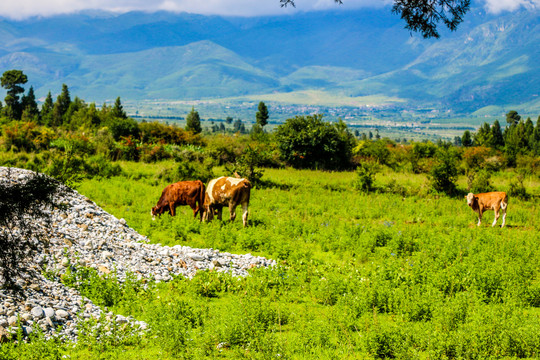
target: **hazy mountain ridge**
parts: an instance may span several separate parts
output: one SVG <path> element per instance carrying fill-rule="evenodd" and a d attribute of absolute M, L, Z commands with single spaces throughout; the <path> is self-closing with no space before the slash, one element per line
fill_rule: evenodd
<path fill-rule="evenodd" d="M 18 21 L 0 20 L 0 33 L 4 40 L 0 45 L 0 65 L 2 69 L 23 69 L 39 97 L 60 91 L 62 82 L 68 84 L 74 95 L 97 102 L 120 96 L 124 99 L 190 99 L 237 96 L 291 91 L 320 90 L 344 96 L 361 96 L 380 95 L 405 99 L 410 106 L 450 108 L 458 112 L 472 112 L 487 107 L 522 106 L 524 112 L 539 111 L 540 71 L 537 61 L 540 54 L 540 12 L 527 10 L 495 16 L 473 10 L 456 33 L 445 32 L 441 40 L 424 40 L 407 32 L 398 18 L 390 14 L 389 7 L 377 10 L 327 13 L 309 13 L 291 17 L 230 18 L 161 12 L 150 14 L 137 12 L 120 15 L 102 14 L 78 14 Z"/>

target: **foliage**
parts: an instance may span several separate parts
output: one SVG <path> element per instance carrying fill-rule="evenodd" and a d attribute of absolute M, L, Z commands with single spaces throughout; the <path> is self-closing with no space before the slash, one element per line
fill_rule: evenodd
<path fill-rule="evenodd" d="M 511 181 L 509 185 L 508 194 L 509 196 L 525 200 L 529 198 L 529 195 L 524 185 L 524 174 L 522 173 L 518 173 L 516 177 Z"/>
<path fill-rule="evenodd" d="M 267 155 L 261 147 L 253 146 L 248 145 L 244 150 L 241 156 L 239 156 L 232 167 L 226 167 L 226 168 L 230 174 L 237 174 L 242 177 L 247 179 L 254 185 L 259 184 L 264 173 L 263 169 L 256 169 L 265 163 Z"/>
<path fill-rule="evenodd" d="M 202 132 L 202 129 L 198 112 L 196 112 L 193 106 L 192 109 L 186 118 L 186 126 L 185 130 L 193 132 L 194 134 L 198 134 Z"/>
<path fill-rule="evenodd" d="M 365 192 L 369 192 L 374 190 L 375 188 L 374 182 L 374 178 L 376 174 L 380 170 L 378 164 L 373 162 L 363 162 L 358 165 L 356 171 L 357 177 L 353 185 L 355 189 Z"/>
<path fill-rule="evenodd" d="M 425 173 L 429 172 L 431 168 L 433 163 L 433 159 L 437 151 L 437 147 L 433 143 L 427 142 L 426 143 L 420 142 L 416 142 L 412 144 L 412 148 L 409 153 L 409 160 L 411 165 L 411 169 L 413 173 Z"/>
<path fill-rule="evenodd" d="M 20 85 L 24 85 L 28 80 L 27 76 L 20 70 L 6 70 L 0 79 L 0 85 L 8 91 L 5 98 L 6 107 L 2 109 L 6 116 L 11 119 L 20 120 L 22 115 L 23 108 L 20 100 L 19 95 L 24 92 L 24 88 Z"/>
<path fill-rule="evenodd" d="M 437 23 L 441 22 L 445 24 L 450 30 L 455 31 L 457 27 L 463 20 L 464 15 L 470 10 L 470 0 L 438 0 L 434 1 L 424 0 L 394 0 L 393 3 L 392 13 L 400 15 L 402 19 L 406 22 L 405 28 L 416 32 L 420 32 L 424 38 L 439 38 L 440 35 L 437 29 Z M 279 0 L 282 7 L 290 5 L 295 6 L 295 0 Z M 342 0 L 333 0 L 337 3 L 342 4 Z"/>
<path fill-rule="evenodd" d="M 258 106 L 258 110 L 256 114 L 256 124 L 260 126 L 262 128 L 267 125 L 269 117 L 268 109 L 265 104 L 265 103 L 261 101 Z"/>
<path fill-rule="evenodd" d="M 495 191 L 495 189 L 491 183 L 491 173 L 485 170 L 479 170 L 481 171 L 475 172 L 473 177 L 468 178 L 468 191 L 475 193 L 482 193 L 486 192 Z"/>
<path fill-rule="evenodd" d="M 361 157 L 370 159 L 382 165 L 386 165 L 391 166 L 395 165 L 393 157 L 393 152 L 389 149 L 392 149 L 394 145 L 393 143 L 387 140 L 380 140 L 374 141 L 368 140 L 364 140 L 359 142 L 357 146 L 353 150 L 353 155 Z"/>
<path fill-rule="evenodd" d="M 458 173 L 457 164 L 459 160 L 459 155 L 454 148 L 439 148 L 437 154 L 437 160 L 429 173 L 432 189 L 437 192 L 442 192 L 449 195 L 455 195 L 457 190 L 456 184 Z"/>
<path fill-rule="evenodd" d="M 9 169 L 7 175 L 0 184 L 0 286 L 5 287 L 13 287 L 17 276 L 34 276 L 35 274 L 29 266 L 20 266 L 33 258 L 38 250 L 46 248 L 47 235 L 45 230 L 50 219 L 49 210 L 56 205 L 53 197 L 58 188 L 58 184 L 52 179 L 43 175 L 33 173 L 27 176 L 24 182 L 11 183 L 13 175 Z"/>
<path fill-rule="evenodd" d="M 354 138 L 343 121 L 333 124 L 323 121 L 322 115 L 297 116 L 288 120 L 283 124 L 277 127 L 276 132 L 276 139 L 283 158 L 288 164 L 296 168 L 313 168 L 329 170 L 345 169 L 351 167 L 351 160 L 352 150 L 354 143 Z"/>

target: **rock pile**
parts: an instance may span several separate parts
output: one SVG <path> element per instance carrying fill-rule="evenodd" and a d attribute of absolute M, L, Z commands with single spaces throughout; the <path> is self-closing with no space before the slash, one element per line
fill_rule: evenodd
<path fill-rule="evenodd" d="M 245 276 L 249 268 L 274 265 L 275 261 L 249 255 L 237 255 L 212 249 L 199 249 L 176 245 L 172 247 L 150 244 L 148 239 L 129 227 L 124 219 L 118 219 L 103 210 L 90 200 L 72 189 L 63 186 L 56 201 L 62 205 L 50 212 L 52 226 L 48 230 L 50 244 L 46 251 L 38 254 L 34 260 L 35 265 L 61 275 L 71 266 L 81 266 L 94 268 L 103 273 L 114 273 L 120 281 L 125 281 L 127 274 L 133 274 L 139 279 L 153 280 L 157 282 L 171 280 L 173 276 L 180 275 L 190 278 L 200 269 L 213 269 L 217 271 L 226 271 L 236 276 Z M 9 292 L 0 289 L 0 342 L 5 334 L 15 332 L 20 325 L 24 333 L 30 333 L 33 326 L 39 326 L 47 337 L 55 335 L 75 341 L 77 335 L 77 323 L 82 319 L 92 318 L 99 319 L 105 318 L 118 323 L 127 323 L 136 331 L 144 330 L 147 325 L 134 319 L 104 312 L 89 300 L 85 299 L 73 289 L 68 288 L 58 282 L 48 280 L 42 276 L 31 281 L 19 279 L 17 283 L 25 289 L 26 300 L 17 299 Z M 11 168 L 11 181 L 25 181 L 32 173 L 26 170 Z M 0 185 L 7 183 L 7 169 L 0 167 Z M 55 331 L 60 324 L 60 332 Z"/>

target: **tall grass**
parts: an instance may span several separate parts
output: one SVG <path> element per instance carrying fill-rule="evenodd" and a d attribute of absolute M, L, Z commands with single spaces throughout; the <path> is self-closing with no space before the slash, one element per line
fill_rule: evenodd
<path fill-rule="evenodd" d="M 263 188 L 253 188 L 250 206 L 249 227 L 243 228 L 241 222 L 223 222 L 199 223 L 188 207 L 180 207 L 175 218 L 166 215 L 152 222 L 149 212 L 166 184 L 154 176 L 161 166 L 141 167 L 123 169 L 130 175 L 106 180 L 89 180 L 82 182 L 78 190 L 155 242 L 167 245 L 181 244 L 196 247 L 210 247 L 224 251 L 255 254 L 278 259 L 278 266 L 268 269 L 254 269 L 249 277 L 238 279 L 212 272 L 201 272 L 191 281 L 180 278 L 165 284 L 161 283 L 145 292 L 118 293 L 122 288 L 105 286 L 98 280 L 94 286 L 115 291 L 109 309 L 148 322 L 152 330 L 146 338 L 98 349 L 78 346 L 61 350 L 75 358 L 132 356 L 136 358 L 200 358 L 300 359 L 311 358 L 366 359 L 392 358 L 411 359 L 534 358 L 540 356 L 540 250 L 537 200 L 510 199 L 506 228 L 490 227 L 493 213 L 486 213 L 484 224 L 476 228 L 476 216 L 462 198 L 438 197 L 422 191 L 426 177 L 383 170 L 374 180 L 380 189 L 392 182 L 407 189 L 406 194 L 380 192 L 364 193 L 352 189 L 355 172 L 330 172 L 266 169 Z M 86 283 L 86 292 L 91 295 L 91 284 Z M 19 347 L 9 351 L 24 351 Z"/>

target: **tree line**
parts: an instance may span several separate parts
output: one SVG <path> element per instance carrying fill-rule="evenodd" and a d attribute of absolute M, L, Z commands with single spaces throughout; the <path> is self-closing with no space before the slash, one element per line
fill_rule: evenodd
<path fill-rule="evenodd" d="M 28 80 L 20 70 L 9 70 L 2 77 L 2 85 L 7 91 L 4 105 L 0 105 L 0 164 L 45 171 L 63 181 L 76 182 L 78 178 L 86 176 L 112 176 L 122 171 L 114 162 L 120 160 L 150 162 L 173 160 L 176 165 L 174 170 L 165 175 L 171 181 L 193 178 L 207 179 L 213 176 L 212 167 L 225 166 L 230 173 L 236 172 L 257 182 L 261 179 L 264 167 L 292 167 L 302 169 L 339 170 L 357 170 L 359 174 L 358 188 L 367 191 L 378 190 L 373 176 L 384 166 L 394 170 L 428 175 L 434 191 L 458 195 L 457 176 L 465 175 L 467 179 L 467 190 L 482 191 L 491 189 L 490 178 L 492 173 L 507 168 L 517 168 L 522 174 L 517 179 L 515 188 L 523 194 L 523 178 L 536 172 L 540 147 L 540 122 L 534 125 L 530 118 L 523 120 L 516 111 L 510 111 L 506 116 L 507 125 L 503 128 L 497 120 L 491 125 L 484 123 L 474 134 L 469 131 L 451 141 L 401 143 L 381 136 L 378 132 L 373 136 L 356 136 L 343 121 L 328 122 L 320 115 L 294 116 L 269 132 L 265 130 L 270 114 L 265 104 L 261 101 L 254 116 L 255 124 L 248 131 L 240 120 L 227 119 L 233 126 L 234 133 L 222 131 L 215 123 L 209 128 L 203 128 L 198 111 L 193 107 L 186 117 L 185 127 L 152 121 L 137 121 L 127 116 L 119 96 L 113 105 L 104 104 L 100 108 L 77 97 L 72 99 L 68 88 L 65 84 L 54 102 L 50 91 L 41 107 L 37 105 L 32 86 L 25 95 L 23 86 Z"/>

